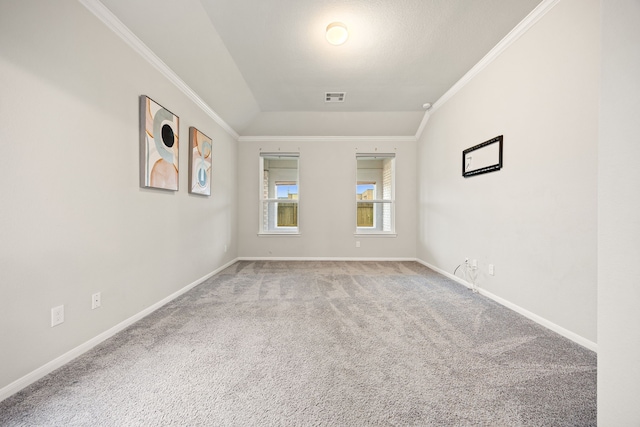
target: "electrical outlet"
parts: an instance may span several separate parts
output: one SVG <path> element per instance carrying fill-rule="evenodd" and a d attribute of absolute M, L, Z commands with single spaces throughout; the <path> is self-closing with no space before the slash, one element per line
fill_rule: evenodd
<path fill-rule="evenodd" d="M 471 266 L 474 270 L 475 269 L 478 267 L 477 260 L 478 259 L 473 259 L 471 262 Z"/>
<path fill-rule="evenodd" d="M 489 274 L 493 276 L 495 273 L 494 266 L 493 264 L 489 264 L 488 266 L 488 270 Z"/>
<path fill-rule="evenodd" d="M 227 246 L 225 243 L 224 247 L 224 251 L 226 254 L 227 250 Z"/>
<path fill-rule="evenodd" d="M 61 306 L 53 307 L 51 310 L 51 327 L 57 326 L 58 325 L 64 322 L 64 305 L 59 305 Z"/>
<path fill-rule="evenodd" d="M 92 295 L 92 303 L 91 308 L 94 309 L 101 307 L 101 293 L 99 292 Z"/>
<path fill-rule="evenodd" d="M 356 248 L 360 248 L 360 241 L 356 241 L 355 244 Z"/>

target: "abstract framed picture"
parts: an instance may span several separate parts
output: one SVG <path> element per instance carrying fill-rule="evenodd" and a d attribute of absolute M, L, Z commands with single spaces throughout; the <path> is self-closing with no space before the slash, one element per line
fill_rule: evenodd
<path fill-rule="evenodd" d="M 189 193 L 211 196 L 212 149 L 212 140 L 204 134 L 194 127 L 190 127 L 189 132 L 190 145 L 189 156 Z"/>
<path fill-rule="evenodd" d="M 179 151 L 179 117 L 143 94 L 140 98 L 140 186 L 146 188 L 153 188 L 178 191 Z"/>

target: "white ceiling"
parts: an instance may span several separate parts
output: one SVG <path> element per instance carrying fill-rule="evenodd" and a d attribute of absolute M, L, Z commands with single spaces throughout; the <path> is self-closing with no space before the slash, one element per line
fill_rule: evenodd
<path fill-rule="evenodd" d="M 101 0 L 105 5 L 191 87 L 226 121 L 240 134 L 286 134 L 286 129 L 266 125 L 280 114 L 284 118 L 303 112 L 311 125 L 315 113 L 330 126 L 332 121 L 326 118 L 336 116 L 335 123 L 346 123 L 352 115 L 355 125 L 334 130 L 339 133 L 367 134 L 367 121 L 380 120 L 381 112 L 390 112 L 390 131 L 377 133 L 414 134 L 421 118 L 423 103 L 436 101 L 538 5 L 540 0 L 144 0 Z M 324 38 L 324 29 L 332 21 L 343 21 L 351 32 L 345 45 L 331 46 Z M 324 92 L 346 91 L 345 103 L 329 104 L 324 102 Z M 299 125 L 298 133 L 305 134 L 305 126 Z M 323 134 L 321 130 L 308 128 L 313 132 Z"/>

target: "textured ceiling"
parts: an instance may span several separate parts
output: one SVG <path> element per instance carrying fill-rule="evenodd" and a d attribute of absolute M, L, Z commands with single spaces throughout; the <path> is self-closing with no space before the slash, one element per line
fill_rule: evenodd
<path fill-rule="evenodd" d="M 305 112 L 305 119 L 311 124 L 315 120 L 312 113 L 321 114 L 327 125 L 343 123 L 325 134 L 368 134 L 372 118 L 379 121 L 381 112 L 392 112 L 388 134 L 415 135 L 423 103 L 436 101 L 538 5 L 540 0 L 176 0 L 100 0 L 171 68 L 209 105 L 240 134 L 245 130 L 254 135 L 283 133 L 286 129 L 259 125 L 279 117 L 284 124 L 293 113 Z M 331 46 L 324 38 L 324 29 L 331 21 L 342 21 L 349 27 L 350 37 L 343 46 Z M 324 92 L 343 91 L 347 93 L 345 103 L 324 103 Z M 323 134 L 309 127 L 309 133 Z M 304 126 L 299 125 L 301 134 L 305 134 Z"/>
<path fill-rule="evenodd" d="M 532 10 L 541 0 L 260 0 L 202 0 L 202 4 L 253 93 L 262 111 L 419 111 L 425 102 L 434 102 L 474 65 Z M 343 22 L 349 27 L 350 37 L 343 46 L 331 46 L 324 38 L 325 27 L 334 20 Z M 347 95 L 344 104 L 325 104 L 323 94 L 328 91 L 345 91 Z"/>

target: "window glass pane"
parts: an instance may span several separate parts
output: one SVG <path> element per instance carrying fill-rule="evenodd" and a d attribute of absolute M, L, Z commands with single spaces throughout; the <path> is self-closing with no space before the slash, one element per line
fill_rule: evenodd
<path fill-rule="evenodd" d="M 298 193 L 298 188 L 297 184 L 282 184 L 276 183 L 276 198 L 281 199 L 297 199 Z"/>
<path fill-rule="evenodd" d="M 296 232 L 298 225 L 298 204 L 294 202 L 287 202 L 265 201 L 262 203 L 263 215 L 263 231 L 274 232 Z"/>
<path fill-rule="evenodd" d="M 394 172 L 393 163 L 395 159 L 393 155 L 366 155 L 357 157 L 356 205 L 356 224 L 358 232 L 393 232 L 394 228 L 393 219 L 393 176 Z"/>
<path fill-rule="evenodd" d="M 357 227 L 374 227 L 374 211 L 372 203 L 359 203 L 357 205 Z M 375 182 L 358 181 L 356 185 L 356 198 L 358 201 L 367 200 L 374 200 L 376 195 L 375 190 Z"/>
<path fill-rule="evenodd" d="M 287 233 L 298 231 L 298 204 L 299 196 L 298 173 L 298 158 L 291 155 L 262 155 L 262 184 L 261 197 L 262 201 L 261 216 L 261 228 L 262 232 Z"/>
<path fill-rule="evenodd" d="M 297 227 L 298 223 L 297 221 L 298 215 L 298 203 L 277 203 L 277 227 Z"/>
<path fill-rule="evenodd" d="M 288 189 L 293 193 L 298 194 L 298 158 L 293 157 L 275 157 L 263 156 L 263 190 L 262 199 L 271 199 L 282 198 L 277 190 L 285 193 L 285 199 Z M 276 188 L 282 186 L 282 189 Z"/>
<path fill-rule="evenodd" d="M 362 228 L 368 228 L 372 231 L 381 231 L 388 232 L 392 231 L 392 203 L 382 202 L 357 202 L 357 227 Z"/>
<path fill-rule="evenodd" d="M 375 200 L 375 183 L 365 183 L 359 180 L 356 186 L 356 198 L 359 200 Z"/>
<path fill-rule="evenodd" d="M 357 227 L 374 227 L 374 207 L 373 203 L 357 203 Z"/>

